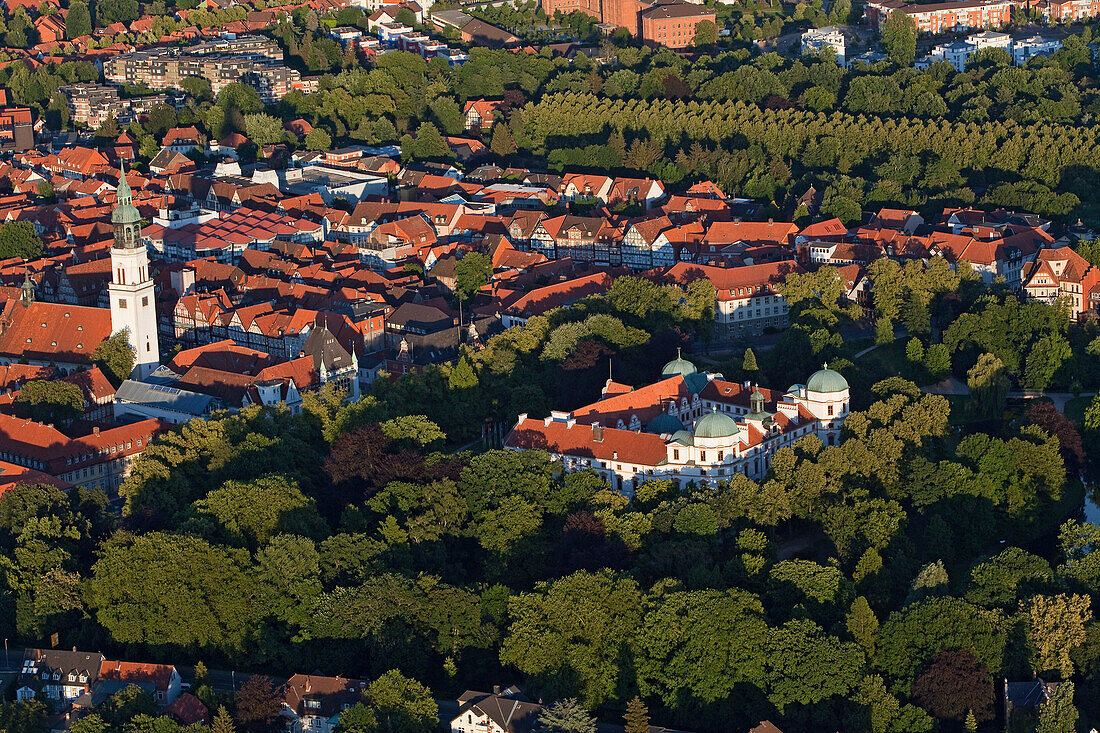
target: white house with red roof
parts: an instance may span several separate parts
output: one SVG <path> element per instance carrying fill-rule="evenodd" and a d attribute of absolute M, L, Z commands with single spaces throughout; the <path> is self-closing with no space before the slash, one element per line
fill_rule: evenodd
<path fill-rule="evenodd" d="M 1095 311 L 1100 300 L 1100 269 L 1092 265 L 1069 246 L 1041 250 L 1035 260 L 1023 269 L 1023 289 L 1028 296 L 1051 304 L 1061 301 L 1067 304 L 1074 319 L 1079 320 L 1087 311 Z"/>
<path fill-rule="evenodd" d="M 785 391 L 762 389 L 749 383 L 728 382 L 718 374 L 699 372 L 691 362 L 679 356 L 664 366 L 661 381 L 636 389 L 609 381 L 601 400 L 570 412 L 553 411 L 546 419 L 534 419 L 523 413 L 505 440 L 505 447 L 514 450 L 545 450 L 553 460 L 561 460 L 566 471 L 594 470 L 614 488 L 629 496 L 647 480 L 672 480 L 679 488 L 690 482 L 724 482 L 739 474 L 759 481 L 767 472 L 776 451 L 810 435 L 818 436 L 825 445 L 836 445 L 849 409 L 849 385 L 842 375 L 825 367 L 811 375 L 805 385 L 795 384 Z"/>
<path fill-rule="evenodd" d="M 471 132 L 478 133 L 491 129 L 494 123 L 494 114 L 500 107 L 501 101 L 479 99 L 466 101 L 465 107 L 466 129 Z"/>
<path fill-rule="evenodd" d="M 105 660 L 101 663 L 98 680 L 103 681 L 111 681 L 151 686 L 154 702 L 162 709 L 175 701 L 182 692 L 182 679 L 174 666 L 162 664 L 129 662 L 113 660 Z"/>
<path fill-rule="evenodd" d="M 562 198 L 568 201 L 579 199 L 596 199 L 606 204 L 613 184 L 613 179 L 604 175 L 577 173 L 569 173 L 564 175 L 559 191 Z"/>
<path fill-rule="evenodd" d="M 664 280 L 684 287 L 701 278 L 709 279 L 716 289 L 716 332 L 719 337 L 730 337 L 744 335 L 758 335 L 766 329 L 783 329 L 789 325 L 789 306 L 778 289 L 788 275 L 801 273 L 805 270 L 794 260 L 778 261 L 728 268 L 680 262 L 667 269 L 662 276 Z"/>

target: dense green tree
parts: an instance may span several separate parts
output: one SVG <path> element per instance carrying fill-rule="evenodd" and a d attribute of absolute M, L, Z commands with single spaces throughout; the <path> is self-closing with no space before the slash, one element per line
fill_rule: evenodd
<path fill-rule="evenodd" d="M 139 18 L 139 9 L 137 0 L 97 0 L 95 6 L 96 16 L 95 20 L 98 27 L 104 27 L 116 22 L 121 22 L 127 24 Z"/>
<path fill-rule="evenodd" d="M 1029 586 L 1041 585 L 1053 579 L 1053 573 L 1049 563 L 1042 558 L 1015 547 L 1011 547 L 973 567 L 966 598 L 977 605 L 986 606 L 1000 606 L 1006 608 L 1014 608 L 1020 595 L 1027 592 Z"/>
<path fill-rule="evenodd" d="M 103 370 L 105 374 L 116 386 L 129 377 L 133 369 L 136 358 L 136 354 L 130 343 L 128 331 L 122 330 L 116 332 L 96 346 L 91 355 L 92 361 Z"/>
<path fill-rule="evenodd" d="M 975 414 L 982 419 L 991 419 L 1000 416 L 1006 405 L 1009 388 L 1009 384 L 1004 364 L 992 354 L 984 353 L 979 358 L 976 364 L 967 372 L 967 384 L 971 392 L 972 404 Z"/>
<path fill-rule="evenodd" d="M 323 128 L 318 127 L 313 129 L 305 136 L 304 142 L 306 149 L 314 151 L 326 151 L 332 148 L 332 140 L 330 136 Z"/>
<path fill-rule="evenodd" d="M 83 415 L 85 401 L 83 393 L 76 384 L 55 380 L 47 381 L 41 380 L 32 380 L 22 386 L 12 402 L 16 415 L 45 423 L 66 423 Z"/>
<path fill-rule="evenodd" d="M 642 594 L 635 581 L 605 572 L 595 574 L 580 572 L 556 581 L 541 584 L 532 592 L 518 595 L 509 603 L 509 614 L 512 621 L 500 650 L 501 661 L 543 681 L 547 690 L 558 692 L 578 692 L 593 705 L 616 698 L 624 682 L 620 676 L 620 654 L 638 628 L 641 617 Z"/>
<path fill-rule="evenodd" d="M 313 500 L 302 493 L 296 482 L 284 476 L 275 475 L 261 478 L 248 482 L 230 481 L 209 493 L 193 505 L 201 527 L 205 520 L 212 521 L 219 529 L 211 534 L 215 538 L 227 540 L 231 544 L 254 548 L 264 545 L 275 535 L 281 533 L 299 534 L 304 536 L 319 537 L 328 532 L 316 510 Z"/>
<path fill-rule="evenodd" d="M 933 656 L 944 650 L 958 650 L 970 653 L 995 675 L 1000 670 L 1006 641 L 1002 618 L 998 613 L 984 610 L 958 599 L 948 597 L 927 599 L 913 604 L 901 611 L 892 613 L 879 630 L 875 661 L 878 668 L 906 685 L 910 684 Z"/>
<path fill-rule="evenodd" d="M 492 262 L 487 255 L 477 252 L 469 252 L 456 262 L 454 270 L 456 296 L 463 301 L 469 301 L 481 287 L 487 284 L 492 274 Z"/>
<path fill-rule="evenodd" d="M 82 0 L 72 0 L 69 5 L 68 11 L 65 17 L 65 34 L 67 39 L 71 39 L 90 34 L 92 30 L 91 17 L 88 4 Z"/>
<path fill-rule="evenodd" d="M 22 221 L 6 221 L 0 227 L 0 258 L 5 259 L 19 257 L 29 261 L 41 257 L 44 251 L 42 241 L 30 222 Z"/>
<path fill-rule="evenodd" d="M 718 27 L 714 22 L 707 20 L 703 20 L 696 24 L 693 40 L 693 45 L 697 47 L 711 47 L 718 42 Z"/>
<path fill-rule="evenodd" d="M 457 135 L 462 133 L 466 126 L 466 119 L 462 109 L 455 100 L 449 97 L 441 96 L 432 101 L 429 106 L 434 121 L 442 133 L 446 135 Z"/>
<path fill-rule="evenodd" d="M 540 712 L 535 730 L 539 733 L 596 733 L 596 719 L 589 714 L 576 698 L 567 698 L 553 703 Z"/>
<path fill-rule="evenodd" d="M 1068 681 L 1060 684 L 1047 701 L 1040 705 L 1036 733 L 1073 733 L 1076 729 L 1076 723 L 1079 715 L 1074 703 L 1075 686 L 1073 682 Z"/>
<path fill-rule="evenodd" d="M 396 670 L 390 670 L 370 683 L 364 695 L 368 708 L 373 714 L 377 723 L 376 730 L 397 733 L 430 733 L 438 728 L 438 707 L 429 689 L 417 681 L 406 677 Z"/>
<path fill-rule="evenodd" d="M 254 606 L 253 582 L 247 571 L 249 564 L 246 552 L 213 546 L 198 538 L 157 533 L 134 537 L 120 536 L 104 547 L 100 558 L 94 565 L 88 587 L 88 599 L 100 624 L 119 642 L 132 644 L 165 645 L 198 649 L 216 649 L 230 652 L 242 649 L 254 631 L 259 609 Z"/>
<path fill-rule="evenodd" d="M 937 379 L 941 379 L 947 376 L 951 369 L 951 363 L 950 352 L 947 346 L 942 344 L 931 344 L 926 350 L 924 356 L 924 366 L 933 377 Z"/>
<path fill-rule="evenodd" d="M 894 10 L 887 18 L 880 29 L 880 39 L 883 47 L 892 60 L 900 67 L 906 67 L 911 66 L 915 57 L 917 29 L 912 17 L 906 13 Z"/>
<path fill-rule="evenodd" d="M 416 159 L 441 159 L 452 158 L 454 154 L 443 138 L 438 127 L 429 122 L 425 122 L 417 130 L 417 134 L 412 143 L 412 153 Z"/>
<path fill-rule="evenodd" d="M 517 151 L 517 146 L 513 137 L 507 126 L 503 124 L 494 125 L 490 143 L 490 149 L 494 154 L 500 158 L 505 158 L 513 154 Z"/>
<path fill-rule="evenodd" d="M 919 364 L 923 363 L 925 350 L 922 342 L 916 337 L 912 337 L 906 345 L 906 357 L 908 361 L 915 364 Z"/>
<path fill-rule="evenodd" d="M 281 142 L 285 139 L 286 135 L 281 123 L 277 118 L 261 113 L 244 115 L 244 131 L 247 137 L 254 143 L 261 146 Z"/>
<path fill-rule="evenodd" d="M 672 592 L 650 600 L 637 641 L 639 657 L 635 665 L 641 694 L 658 696 L 670 707 L 678 706 L 680 700 L 689 699 L 710 703 L 727 698 L 738 686 L 746 683 L 762 685 L 765 678 L 764 659 L 769 631 L 760 599 L 743 591 L 702 590 L 689 592 Z M 686 622 L 681 625 L 675 619 Z"/>

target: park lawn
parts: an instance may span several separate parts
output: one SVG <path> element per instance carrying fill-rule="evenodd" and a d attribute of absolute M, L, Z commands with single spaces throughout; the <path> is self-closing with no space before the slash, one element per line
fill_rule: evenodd
<path fill-rule="evenodd" d="M 870 384 L 892 376 L 899 376 L 923 386 L 936 382 L 922 365 L 910 362 L 906 357 L 906 341 L 896 340 L 890 343 L 882 345 L 853 361 L 857 371 Z"/>
<path fill-rule="evenodd" d="M 1076 397 L 1068 401 L 1065 406 L 1065 416 L 1074 421 L 1079 427 L 1083 424 L 1085 412 L 1091 403 L 1092 397 Z"/>

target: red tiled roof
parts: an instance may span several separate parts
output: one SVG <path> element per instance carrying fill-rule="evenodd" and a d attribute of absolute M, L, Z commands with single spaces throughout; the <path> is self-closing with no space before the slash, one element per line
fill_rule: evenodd
<path fill-rule="evenodd" d="M 140 454 L 148 444 L 152 437 L 170 429 L 170 424 L 154 419 L 140 421 L 77 438 L 70 438 L 55 428 L 33 421 L 0 414 L 0 451 L 36 462 L 47 472 L 56 475 L 69 470 L 68 466 L 93 465 L 125 456 Z"/>
<path fill-rule="evenodd" d="M 17 301 L 9 301 L 3 308 L 0 325 L 0 353 L 35 360 L 82 364 L 90 363 L 92 351 L 112 333 L 110 311 L 105 309 L 39 302 L 27 304 Z"/>
<path fill-rule="evenodd" d="M 511 314 L 530 316 L 544 313 L 554 308 L 572 303 L 594 294 L 606 292 L 610 287 L 613 279 L 610 273 L 600 272 L 595 274 L 550 285 L 531 291 L 511 305 L 507 310 Z"/>
<path fill-rule="evenodd" d="M 191 694 L 186 692 L 181 695 L 167 707 L 165 712 L 179 722 L 185 725 L 190 725 L 209 721 L 209 710 L 198 698 Z"/>
<path fill-rule="evenodd" d="M 739 241 L 752 244 L 769 243 L 782 245 L 789 244 L 792 236 L 798 233 L 797 225 L 787 222 L 715 222 L 707 231 L 704 242 L 709 245 L 721 245 L 734 243 Z"/>
<path fill-rule="evenodd" d="M 117 661 L 107 661 L 102 662 L 99 672 L 99 680 L 106 680 L 139 683 L 152 683 L 158 691 L 167 692 L 175 668 L 171 665 Z"/>
<path fill-rule="evenodd" d="M 608 461 L 647 466 L 655 466 L 667 458 L 666 444 L 659 435 L 612 428 L 595 428 L 591 426 L 554 421 L 549 422 L 526 418 L 510 432 L 505 441 L 507 448 L 531 450 L 542 449 L 554 454 L 593 458 Z"/>

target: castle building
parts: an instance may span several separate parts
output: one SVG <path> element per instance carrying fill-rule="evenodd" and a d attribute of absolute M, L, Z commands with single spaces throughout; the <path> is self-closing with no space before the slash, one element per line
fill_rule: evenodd
<path fill-rule="evenodd" d="M 682 488 L 689 481 L 717 483 L 739 473 L 755 480 L 763 479 L 776 452 L 811 434 L 817 436 L 827 445 L 836 445 L 849 410 L 849 385 L 842 375 L 826 366 L 809 377 L 805 385 L 795 384 L 783 392 L 725 380 L 719 373 L 699 372 L 691 362 L 679 356 L 664 366 L 661 380 L 638 389 L 608 380 L 599 401 L 570 412 L 553 411 L 546 419 L 533 419 L 522 413 L 505 441 L 505 447 L 514 450 L 544 449 L 568 471 L 595 470 L 616 489 L 631 497 L 636 486 L 648 480 L 671 480 Z"/>
<path fill-rule="evenodd" d="M 112 213 L 114 240 L 111 250 L 112 280 L 109 286 L 112 331 L 127 331 L 130 343 L 135 351 L 135 378 L 144 379 L 159 365 L 160 356 L 155 305 L 155 285 L 150 273 L 147 250 L 141 239 L 141 216 L 132 202 L 132 193 L 123 168 L 117 190 L 117 204 Z"/>

